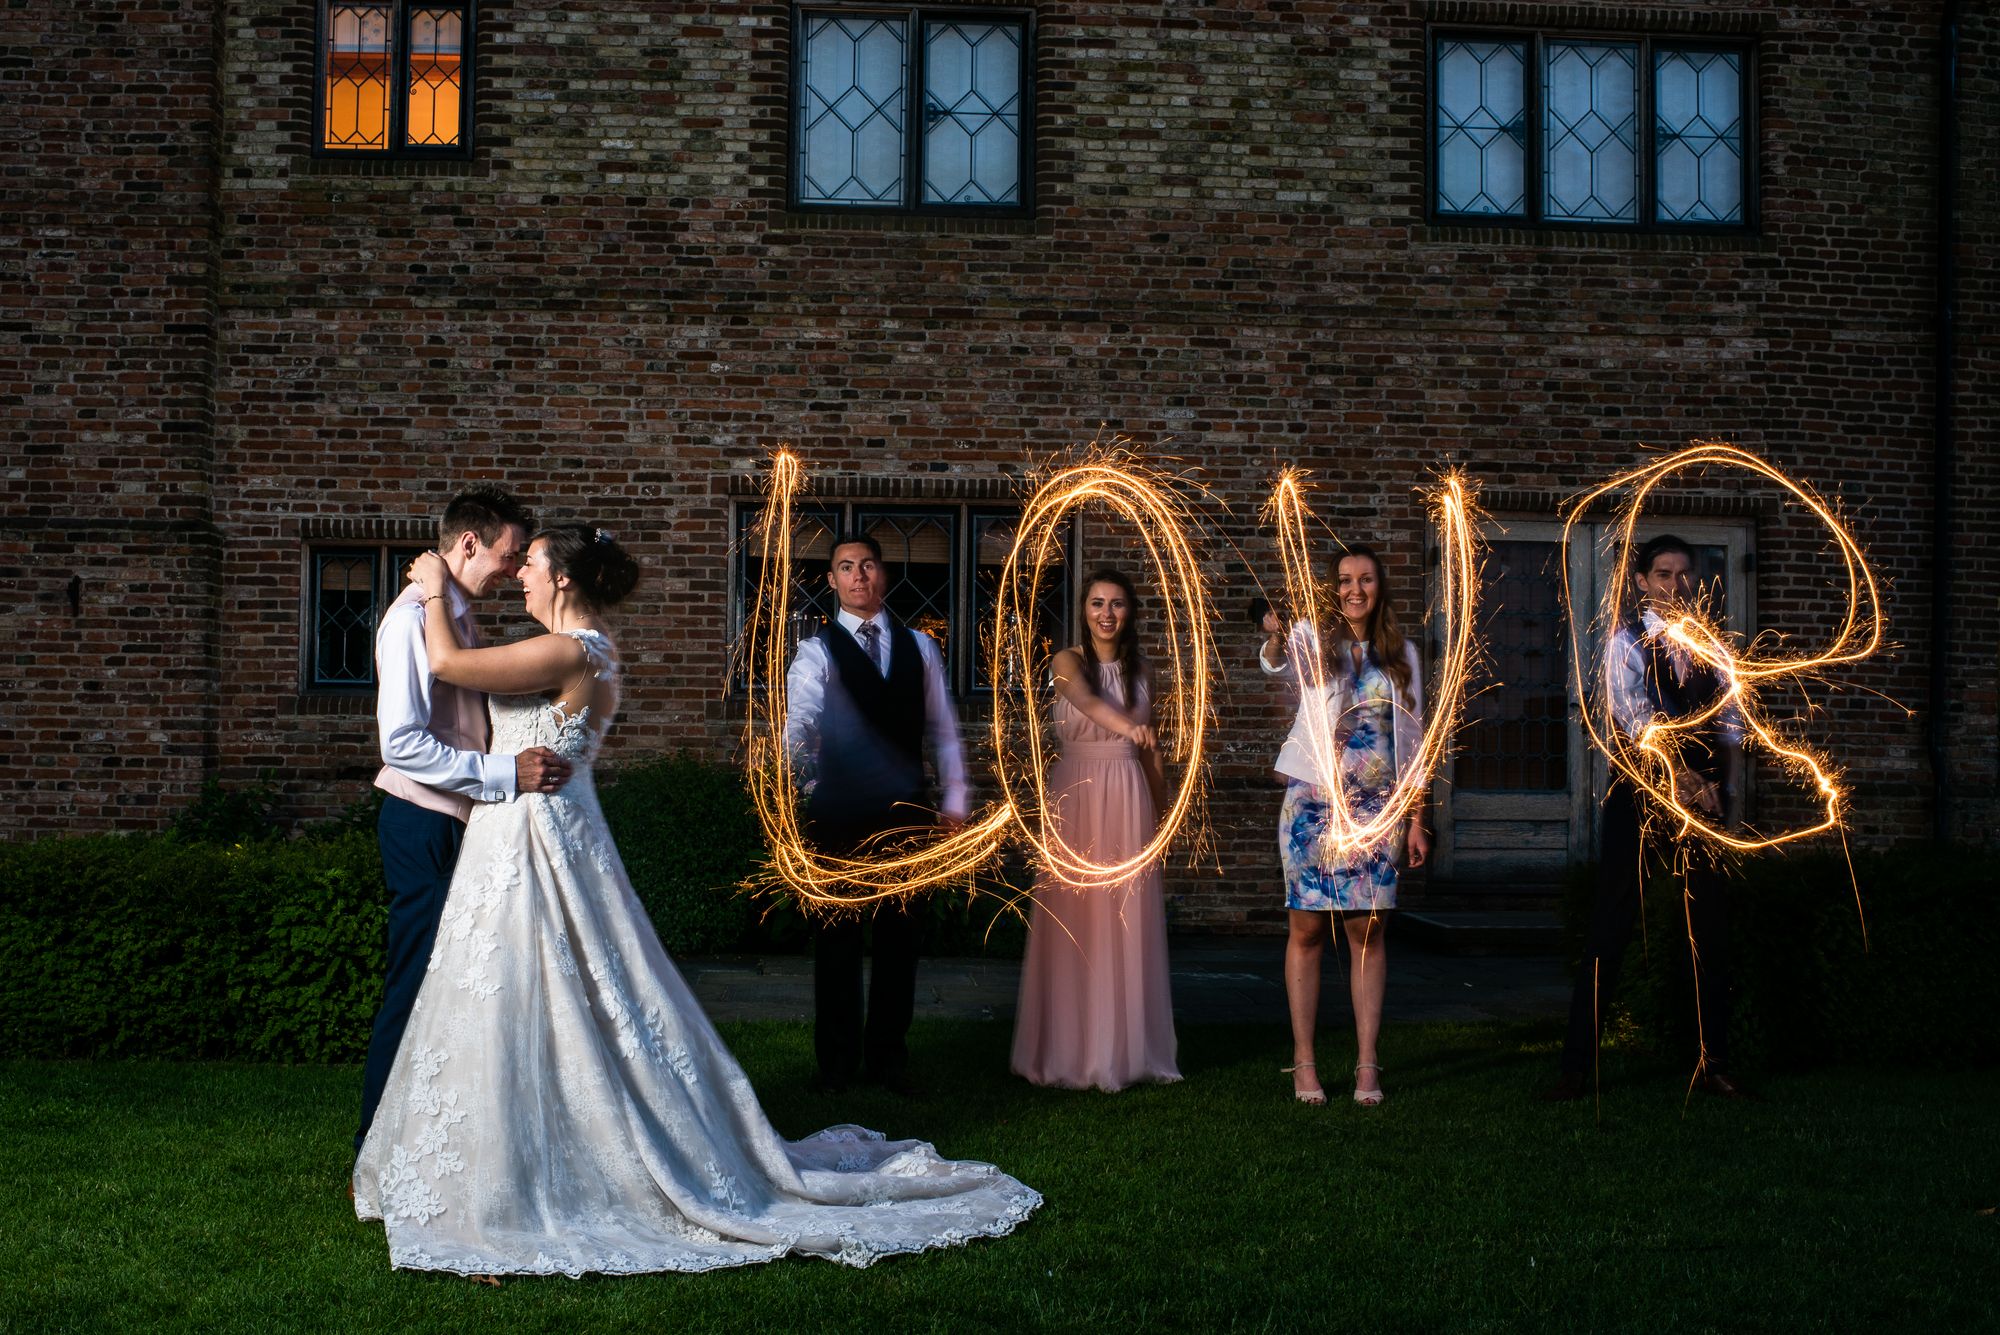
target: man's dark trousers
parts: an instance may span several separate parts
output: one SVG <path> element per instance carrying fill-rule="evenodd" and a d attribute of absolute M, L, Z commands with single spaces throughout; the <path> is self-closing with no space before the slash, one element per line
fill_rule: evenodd
<path fill-rule="evenodd" d="M 815 1050 L 820 1078 L 834 1085 L 848 1084 L 862 1066 L 873 1078 L 894 1080 L 904 1076 L 908 1065 L 907 1036 L 913 1016 L 916 970 L 929 903 L 921 897 L 886 901 L 864 915 L 819 925 L 815 933 Z M 863 1023 L 863 988 L 864 924 L 872 926 L 873 944 L 865 1027 Z"/>
<path fill-rule="evenodd" d="M 387 934 L 387 965 L 384 997 L 374 1023 L 365 1065 L 361 1122 L 355 1138 L 357 1154 L 373 1120 L 424 977 L 465 830 L 464 822 L 393 796 L 385 796 L 378 821 L 378 836 L 386 883 L 391 895 Z"/>
<path fill-rule="evenodd" d="M 1606 1007 L 1613 997 L 1624 954 L 1641 908 L 1643 844 L 1641 798 L 1623 778 L 1614 781 L 1604 804 L 1600 865 L 1588 941 L 1574 988 L 1561 1069 L 1565 1074 L 1584 1074 L 1591 1071 Z M 1696 992 L 1707 1065 L 1726 1070 L 1730 1016 L 1726 878 L 1718 872 L 1708 848 L 1690 848 L 1686 891 L 1696 959 Z"/>

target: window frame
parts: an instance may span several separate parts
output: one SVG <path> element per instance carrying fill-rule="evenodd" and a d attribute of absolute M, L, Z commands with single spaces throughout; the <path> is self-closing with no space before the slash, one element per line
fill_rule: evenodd
<path fill-rule="evenodd" d="M 319 559 L 331 556 L 370 556 L 374 563 L 374 583 L 368 625 L 371 642 L 379 628 L 381 615 L 404 587 L 400 572 L 415 555 L 432 548 L 415 539 L 328 538 L 307 540 L 301 545 L 300 648 L 299 693 L 305 697 L 328 699 L 371 697 L 380 686 L 371 648 L 366 680 L 350 682 L 327 682 L 318 677 L 321 625 L 320 608 Z"/>
<path fill-rule="evenodd" d="M 449 146 L 406 145 L 410 86 L 410 41 L 411 10 L 426 7 L 427 0 L 372 0 L 391 9 L 395 36 L 391 62 L 388 118 L 385 129 L 386 147 L 379 149 L 331 148 L 326 145 L 328 26 L 330 9 L 349 0 L 314 0 L 313 105 L 310 157 L 334 161 L 468 161 L 473 155 L 478 0 L 448 0 L 463 11 L 460 63 L 460 142 Z"/>
<path fill-rule="evenodd" d="M 790 11 L 791 50 L 789 54 L 785 154 L 786 207 L 794 213 L 855 217 L 1032 218 L 1035 211 L 1035 94 L 1038 70 L 1036 13 L 1031 9 L 914 4 L 814 3 L 796 0 Z M 804 200 L 801 195 L 806 19 L 817 14 L 900 16 L 910 25 L 908 76 L 904 87 L 903 196 L 899 204 L 869 204 Z M 923 89 L 926 72 L 923 24 L 936 18 L 967 22 L 1006 21 L 1019 23 L 1022 34 L 1018 166 L 1021 198 L 1017 204 L 927 204 L 923 202 L 925 161 L 921 127 Z"/>
<path fill-rule="evenodd" d="M 1021 519 L 1020 505 L 978 500 L 887 498 L 862 495 L 818 500 L 795 511 L 831 517 L 833 533 L 851 533 L 862 515 L 950 516 L 952 528 L 951 569 L 951 627 L 945 650 L 946 679 L 957 702 L 991 702 L 997 687 L 979 681 L 976 615 L 979 609 L 976 577 L 980 518 Z M 754 553 L 751 536 L 765 501 L 748 496 L 731 503 L 732 556 L 728 588 L 729 642 L 734 653 L 743 643 L 750 608 L 745 582 Z M 1071 518 L 1063 541 L 1066 576 L 1063 582 L 1064 637 L 1073 633 L 1079 590 L 1082 525 Z M 740 695 L 747 687 L 747 666 L 738 657 L 729 676 L 731 694 Z M 891 599 L 886 605 L 901 622 L 902 612 Z M 816 552 L 807 559 L 822 559 Z"/>
<path fill-rule="evenodd" d="M 1424 218 L 1431 225 L 1649 235 L 1756 235 L 1761 228 L 1759 43 L 1752 37 L 1676 36 L 1640 31 L 1553 28 L 1536 29 L 1454 24 L 1426 25 L 1424 54 Z M 1633 222 L 1545 218 L 1543 115 L 1545 48 L 1549 42 L 1636 45 L 1636 217 Z M 1439 209 L 1437 49 L 1448 41 L 1518 42 L 1524 46 L 1523 156 L 1524 212 L 1513 214 L 1456 213 Z M 1654 70 L 1656 50 L 1738 55 L 1742 61 L 1738 108 L 1742 128 L 1742 220 L 1734 222 L 1657 221 L 1657 111 Z"/>

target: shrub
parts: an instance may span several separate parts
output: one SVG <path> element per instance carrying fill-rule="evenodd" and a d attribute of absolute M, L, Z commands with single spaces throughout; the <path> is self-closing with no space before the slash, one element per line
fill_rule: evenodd
<path fill-rule="evenodd" d="M 693 955 L 747 948 L 759 910 L 738 887 L 753 870 L 762 846 L 762 833 L 740 771 L 683 753 L 624 765 L 607 776 L 600 795 L 605 814 L 634 888 L 670 955 Z"/>
<path fill-rule="evenodd" d="M 287 840 L 271 836 L 269 791 L 210 789 L 163 835 L 92 836 L 0 845 L 0 952 L 10 963 L 0 978 L 0 1057 L 222 1058 L 289 1061 L 344 1061 L 363 1056 L 380 993 L 388 899 L 372 823 L 377 802 L 363 802 L 335 821 Z M 755 910 L 736 890 L 759 848 L 758 827 L 736 771 L 680 756 L 626 767 L 608 779 L 602 800 L 639 895 L 671 952 L 698 953 L 742 946 L 750 933 Z"/>
<path fill-rule="evenodd" d="M 0 1049 L 12 1056 L 240 1057 L 281 1060 L 336 1060 L 359 1055 L 379 992 L 385 899 L 374 841 L 364 836 L 220 846 L 169 836 L 93 836 L 0 846 L 0 948 L 11 962 L 0 983 Z"/>
<path fill-rule="evenodd" d="M 1846 1061 L 1897 1062 L 1943 1067 L 2000 1061 L 2000 1027 L 1976 1021 L 1990 1002 L 2000 944 L 2000 873 L 1991 857 L 1972 850 L 1919 847 L 1855 855 L 1853 877 L 1839 852 L 1769 854 L 1748 861 L 1730 885 L 1730 952 L 1735 993 L 1731 1060 L 1750 1065 L 1796 1068 Z M 1692 1053 L 1697 1041 L 1692 975 L 1678 880 L 1656 875 L 1646 889 L 1643 943 L 1631 943 L 1612 1020 L 1626 1020 L 1651 1046 Z M 1573 878 L 1564 898 L 1577 955 L 1590 906 L 1588 875 Z"/>

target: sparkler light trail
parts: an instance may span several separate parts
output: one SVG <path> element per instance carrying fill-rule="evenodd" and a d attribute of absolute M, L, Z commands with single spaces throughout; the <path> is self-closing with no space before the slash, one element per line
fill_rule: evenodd
<path fill-rule="evenodd" d="M 1426 792 L 1455 732 L 1475 651 L 1475 616 L 1479 592 L 1477 506 L 1463 473 L 1451 471 L 1427 495 L 1431 519 L 1438 532 L 1440 553 L 1439 601 L 1445 621 L 1444 648 L 1425 710 L 1428 717 L 1416 758 L 1402 770 L 1383 809 L 1367 820 L 1356 820 L 1348 803 L 1337 730 L 1340 721 L 1323 708 L 1302 711 L 1315 768 L 1327 780 L 1330 796 L 1322 839 L 1325 858 L 1344 858 L 1378 846 L 1391 837 Z M 1331 605 L 1313 572 L 1312 549 L 1305 530 L 1309 514 L 1302 470 L 1283 471 L 1266 506 L 1265 517 L 1276 528 L 1290 621 L 1321 625 L 1321 610 Z M 1330 699 L 1324 655 L 1291 647 L 1303 696 L 1307 699 Z M 1392 707 L 1408 712 L 1399 699 Z"/>
<path fill-rule="evenodd" d="M 1159 857 L 1197 809 L 1208 720 L 1212 617 L 1200 568 L 1187 537 L 1193 518 L 1166 475 L 1126 455 L 1093 458 L 1052 472 L 1028 502 L 999 580 L 990 655 L 990 680 L 1023 682 L 1020 693 L 996 689 L 992 733 L 1001 790 L 1024 838 L 1050 873 L 1071 888 L 1101 888 L 1125 882 Z M 1184 768 L 1172 805 L 1161 815 L 1152 839 L 1140 851 L 1117 863 L 1098 863 L 1073 850 L 1051 826 L 1041 698 L 1048 664 L 1036 639 L 1034 610 L 1050 564 L 1059 558 L 1061 520 L 1075 509 L 1097 501 L 1130 523 L 1147 551 L 1164 616 L 1165 683 L 1155 697 L 1164 707 L 1163 738 L 1171 738 L 1171 754 Z M 1024 759 L 1016 765 L 1009 739 L 1016 711 L 1020 711 Z"/>
<path fill-rule="evenodd" d="M 996 688 L 992 732 L 1002 798 L 959 830 L 942 835 L 916 826 L 880 837 L 859 856 L 831 855 L 811 845 L 800 826 L 798 772 L 783 743 L 792 576 L 791 513 L 805 476 L 796 455 L 782 449 L 773 459 L 765 516 L 757 536 L 763 569 L 747 627 L 746 654 L 753 671 L 746 728 L 750 793 L 771 853 L 765 878 L 788 887 L 808 910 L 837 913 L 941 884 L 967 881 L 1016 830 L 1054 874 L 1072 887 L 1099 888 L 1122 883 L 1158 857 L 1199 808 L 1203 749 L 1210 712 L 1211 609 L 1188 535 L 1192 516 L 1164 474 L 1125 455 L 1104 455 L 1055 471 L 1031 497 L 1001 571 L 991 628 L 985 637 L 993 682 L 1023 682 L 1020 692 Z M 1099 501 L 1132 524 L 1149 555 L 1163 597 L 1166 687 L 1158 694 L 1173 755 L 1185 770 L 1174 800 L 1144 850 L 1119 863 L 1097 863 L 1071 849 L 1049 826 L 1041 697 L 1047 665 L 1033 617 L 1042 586 L 1060 555 L 1060 523 L 1073 509 Z M 1025 762 L 1016 764 L 1010 737 L 1019 716 Z"/>
<path fill-rule="evenodd" d="M 1617 492 L 1629 493 L 1616 510 L 1610 545 L 1614 574 L 1597 605 L 1594 632 L 1578 611 L 1565 579 L 1573 680 L 1591 738 L 1618 772 L 1649 796 L 1679 827 L 1677 835 L 1692 835 L 1733 851 L 1758 851 L 1841 827 L 1845 797 L 1834 769 L 1815 751 L 1782 739 L 1758 699 L 1761 686 L 1790 678 L 1813 677 L 1830 668 L 1868 658 L 1882 643 L 1883 621 L 1877 584 L 1859 545 L 1826 502 L 1759 456 L 1722 441 L 1696 441 L 1685 449 L 1619 475 L 1576 501 L 1565 521 L 1562 543 L 1566 569 L 1575 526 L 1603 499 Z M 1634 738 L 1625 738 L 1612 716 L 1610 692 L 1590 689 L 1586 632 L 1605 638 L 1622 615 L 1637 527 L 1651 493 L 1679 474 L 1707 468 L 1741 469 L 1777 485 L 1803 505 L 1827 530 L 1839 552 L 1847 582 L 1844 612 L 1830 641 L 1818 651 L 1771 654 L 1738 653 L 1725 630 L 1712 622 L 1701 605 L 1672 609 L 1664 634 L 1693 658 L 1714 670 L 1724 686 L 1710 707 L 1680 719 L 1654 719 Z M 1735 832 L 1682 796 L 1680 781 L 1682 748 L 1731 707 L 1741 720 L 1747 746 L 1761 747 L 1816 794 L 1822 812 L 1816 823 L 1769 835 Z"/>
<path fill-rule="evenodd" d="M 1780 680 L 1816 676 L 1824 670 L 1866 658 L 1881 644 L 1884 623 L 1875 579 L 1858 544 L 1828 505 L 1803 485 L 1751 452 L 1721 441 L 1696 441 L 1681 450 L 1619 475 L 1576 501 L 1566 517 L 1561 547 L 1567 572 L 1575 528 L 1598 502 L 1622 491 L 1610 532 L 1611 571 L 1592 626 L 1585 625 L 1565 575 L 1573 682 L 1591 738 L 1619 775 L 1652 800 L 1640 804 L 1676 824 L 1674 862 L 1682 880 L 1683 916 L 1695 978 L 1695 1008 L 1699 1054 L 1688 1092 L 1710 1068 L 1710 1051 L 1701 1001 L 1702 962 L 1694 922 L 1694 844 L 1751 853 L 1843 827 L 1844 794 L 1830 765 L 1812 750 L 1780 738 L 1759 698 L 1760 687 Z M 1741 470 L 1776 485 L 1798 501 L 1830 534 L 1846 573 L 1845 609 L 1831 639 L 1818 651 L 1764 654 L 1738 651 L 1725 630 L 1711 620 L 1705 598 L 1664 610 L 1664 638 L 1713 672 L 1721 687 L 1707 705 L 1679 718 L 1654 717 L 1629 738 L 1618 725 L 1608 678 L 1612 657 L 1606 653 L 1604 689 L 1588 689 L 1586 632 L 1609 644 L 1630 596 L 1636 529 L 1651 493 L 1680 474 L 1707 469 Z M 1731 709 L 1739 720 L 1746 749 L 1763 748 L 1785 771 L 1808 784 L 1822 807 L 1817 822 L 1770 835 L 1728 829 L 1725 812 L 1705 812 L 1682 792 L 1681 777 L 1697 773 L 1685 756 L 1705 746 L 1702 735 Z M 1643 895 L 1644 867 L 1640 868 L 1636 888 Z"/>
<path fill-rule="evenodd" d="M 792 505 L 803 484 L 803 469 L 791 451 L 781 450 L 773 459 L 768 500 L 758 538 L 763 572 L 748 621 L 745 652 L 753 674 L 746 726 L 749 789 L 770 850 L 769 876 L 792 890 L 806 909 L 836 914 L 940 884 L 964 881 L 1001 846 L 1013 814 L 1000 804 L 954 831 L 939 835 L 929 829 L 889 832 L 861 856 L 832 855 L 815 848 L 805 837 L 799 822 L 800 801 L 796 771 L 782 740 L 787 711 L 788 626 L 793 585 Z M 753 675 L 762 673 L 761 690 Z"/>

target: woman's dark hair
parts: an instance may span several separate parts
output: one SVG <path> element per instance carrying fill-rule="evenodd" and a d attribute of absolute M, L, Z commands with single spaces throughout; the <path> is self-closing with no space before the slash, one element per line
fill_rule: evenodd
<path fill-rule="evenodd" d="M 1398 696 L 1408 703 L 1411 672 L 1405 653 L 1406 642 L 1393 606 L 1391 585 L 1382 562 L 1374 550 L 1366 546 L 1351 546 L 1336 559 L 1334 586 L 1338 588 L 1338 564 L 1349 559 L 1366 559 L 1373 565 L 1377 584 L 1377 600 L 1364 630 L 1370 658 L 1391 678 Z M 1334 616 L 1336 640 L 1344 643 L 1352 638 L 1345 616 Z"/>
<path fill-rule="evenodd" d="M 1109 567 L 1092 571 L 1083 582 L 1083 596 L 1086 604 L 1091 590 L 1097 584 L 1110 584 L 1121 590 L 1127 602 L 1128 614 L 1115 647 L 1123 681 L 1124 699 L 1120 703 L 1129 710 L 1136 698 L 1137 687 L 1145 668 L 1145 662 L 1139 648 L 1139 631 L 1142 603 L 1131 580 L 1121 571 Z M 1082 645 L 1079 651 L 1085 665 L 1084 682 L 1094 695 L 1104 698 L 1099 661 L 1091 641 L 1086 610 L 1082 613 L 1086 619 Z"/>
<path fill-rule="evenodd" d="M 606 531 L 584 524 L 561 524 L 544 528 L 532 535 L 531 542 L 546 540 L 551 573 L 568 577 L 579 596 L 595 608 L 606 609 L 623 600 L 637 584 L 641 571 L 640 566 Z"/>

